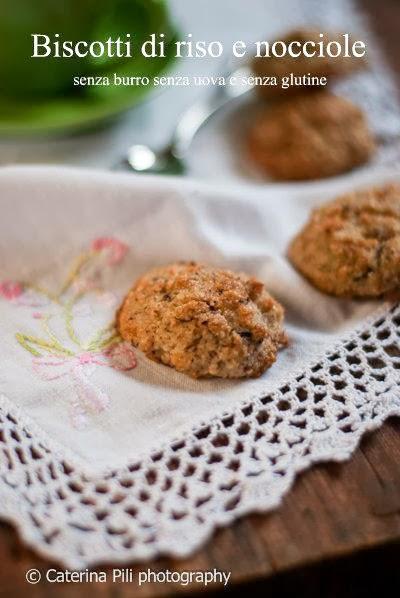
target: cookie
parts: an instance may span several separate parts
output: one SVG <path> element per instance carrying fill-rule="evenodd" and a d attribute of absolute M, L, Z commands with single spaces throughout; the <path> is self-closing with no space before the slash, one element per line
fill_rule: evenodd
<path fill-rule="evenodd" d="M 343 42 L 343 34 L 331 32 L 324 32 L 321 39 L 319 31 L 312 29 L 298 29 L 291 32 L 284 37 L 276 41 L 283 41 L 286 47 L 293 42 L 299 42 L 293 48 L 294 52 L 300 55 L 293 57 L 288 54 L 281 57 L 270 56 L 253 58 L 252 69 L 254 75 L 262 77 L 277 77 L 278 86 L 272 86 L 257 85 L 256 89 L 260 96 L 269 99 L 281 96 L 288 96 L 315 90 L 317 87 L 297 87 L 292 85 L 285 89 L 281 87 L 282 78 L 290 76 L 299 77 L 309 76 L 321 78 L 326 76 L 328 84 L 338 77 L 347 75 L 365 67 L 366 61 L 365 57 L 343 56 L 331 57 L 326 55 L 322 56 L 305 56 L 303 52 L 304 48 L 310 53 L 314 50 L 314 46 L 310 46 L 310 42 L 314 44 L 318 54 L 318 45 L 323 39 L 325 46 Z"/>
<path fill-rule="evenodd" d="M 391 184 L 385 186 L 358 191 L 342 196 L 314 211 L 308 223 L 292 242 L 289 248 L 288 255 L 294 266 L 314 285 L 323 292 L 339 296 L 358 297 L 375 297 L 400 288 L 400 184 Z"/>
<path fill-rule="evenodd" d="M 329 177 L 345 172 L 368 161 L 375 150 L 375 142 L 362 111 L 347 99 L 333 95 L 328 92 L 322 91 L 293 98 L 264 110 L 256 119 L 249 132 L 248 139 L 248 148 L 250 156 L 263 172 L 278 180 L 305 180 Z"/>
<path fill-rule="evenodd" d="M 284 311 L 281 305 L 269 295 L 261 281 L 245 275 L 190 262 L 174 264 L 153 269 L 138 280 L 125 299 L 118 315 L 118 324 L 121 337 L 131 342 L 151 359 L 169 366 L 194 378 L 207 377 L 236 378 L 258 377 L 275 362 L 278 349 L 287 343 L 283 325 Z"/>

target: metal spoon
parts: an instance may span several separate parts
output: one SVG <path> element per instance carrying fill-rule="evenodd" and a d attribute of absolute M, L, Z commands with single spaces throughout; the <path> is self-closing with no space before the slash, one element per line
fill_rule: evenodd
<path fill-rule="evenodd" d="M 202 99 L 191 106 L 184 113 L 177 124 L 170 143 L 161 150 L 155 150 L 145 145 L 133 145 L 128 149 L 126 157 L 123 162 L 124 166 L 138 173 L 169 174 L 182 174 L 186 171 L 185 157 L 192 142 L 199 129 L 221 108 L 232 100 L 241 96 L 253 87 L 245 83 L 238 85 L 231 85 L 217 86 L 214 93 L 208 98 Z M 229 74 L 227 78 L 236 77 L 238 81 L 246 80 L 251 70 L 247 67 L 241 67 Z"/>

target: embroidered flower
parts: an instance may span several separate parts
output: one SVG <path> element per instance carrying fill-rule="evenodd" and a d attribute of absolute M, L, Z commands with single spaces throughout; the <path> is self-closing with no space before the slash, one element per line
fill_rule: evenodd
<path fill-rule="evenodd" d="M 72 390 L 71 400 L 73 426 L 83 428 L 87 423 L 89 412 L 98 413 L 109 407 L 110 399 L 107 393 L 90 379 L 98 367 L 107 367 L 117 371 L 128 371 L 136 367 L 136 358 L 131 345 L 121 341 L 113 322 L 114 312 L 118 299 L 114 294 L 104 289 L 102 285 L 104 265 L 117 265 L 124 257 L 128 249 L 126 245 L 116 239 L 109 237 L 102 237 L 93 241 L 90 252 L 83 253 L 75 259 L 64 282 L 56 293 L 34 285 L 6 281 L 0 284 L 0 296 L 16 304 L 36 308 L 31 315 L 39 323 L 40 331 L 35 334 L 19 332 L 14 335 L 18 343 L 32 355 L 32 364 L 34 372 L 43 380 L 52 381 L 64 378 Z M 107 326 L 98 327 L 106 311 L 110 312 L 111 321 Z M 52 307 L 51 313 L 38 310 L 48 305 Z M 92 321 L 97 323 L 95 329 L 89 332 L 88 327 Z M 78 318 L 85 318 L 84 326 Z M 52 322 L 55 318 L 56 326 L 52 329 Z M 64 326 L 60 328 L 60 315 Z"/>
<path fill-rule="evenodd" d="M 9 301 L 14 301 L 20 297 L 24 293 L 24 289 L 23 285 L 17 282 L 11 281 L 5 281 L 0 284 L 0 296 Z"/>
<path fill-rule="evenodd" d="M 42 308 L 49 304 L 49 299 L 39 292 L 19 282 L 9 281 L 0 282 L 0 297 L 19 306 L 35 308 Z"/>
<path fill-rule="evenodd" d="M 122 260 L 126 254 L 128 249 L 127 245 L 116 239 L 111 237 L 101 237 L 94 240 L 91 246 L 92 251 L 96 253 L 107 252 L 108 256 L 108 264 L 113 265 L 117 264 L 122 261 Z"/>

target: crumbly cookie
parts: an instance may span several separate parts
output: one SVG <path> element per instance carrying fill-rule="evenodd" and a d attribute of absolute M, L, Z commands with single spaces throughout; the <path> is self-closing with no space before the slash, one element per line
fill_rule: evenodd
<path fill-rule="evenodd" d="M 400 288 L 400 184 L 391 184 L 385 186 L 358 191 L 342 196 L 314 211 L 308 223 L 292 242 L 288 250 L 289 257 L 296 268 L 313 284 L 322 291 L 339 296 L 362 297 L 375 297 Z"/>
<path fill-rule="evenodd" d="M 293 74 L 296 78 L 309 75 L 313 77 L 327 77 L 327 84 L 338 77 L 347 75 L 365 67 L 367 60 L 363 57 L 341 57 L 317 56 L 307 57 L 302 53 L 295 58 L 289 55 L 279 58 L 274 56 L 254 58 L 252 62 L 253 73 L 257 76 L 273 76 L 277 78 L 279 84 L 275 86 L 264 86 L 260 85 L 256 87 L 258 93 L 263 97 L 270 99 L 284 95 L 288 96 L 315 90 L 315 87 L 299 87 L 293 86 L 283 89 L 280 83 L 283 77 Z M 296 29 L 280 39 L 287 45 L 293 42 L 299 42 L 301 46 L 297 46 L 293 49 L 298 53 L 303 50 L 305 44 L 310 41 L 317 44 L 321 41 L 320 32 L 313 29 Z M 330 42 L 343 42 L 342 34 L 333 32 L 323 32 L 323 39 L 326 44 Z"/>
<path fill-rule="evenodd" d="M 375 143 L 362 111 L 348 100 L 323 91 L 290 99 L 266 109 L 257 118 L 249 133 L 248 140 L 248 147 L 250 155 L 263 171 L 278 180 L 303 180 L 323 178 L 340 174 L 368 161 L 375 149 Z"/>
<path fill-rule="evenodd" d="M 194 378 L 205 377 L 238 378 L 259 376 L 275 362 L 278 349 L 286 344 L 286 336 L 282 328 L 284 313 L 282 306 L 268 294 L 262 282 L 249 276 L 190 262 L 180 263 L 153 269 L 138 280 L 127 296 L 118 314 L 119 332 L 124 339 L 131 342 L 153 360 L 172 367 Z"/>

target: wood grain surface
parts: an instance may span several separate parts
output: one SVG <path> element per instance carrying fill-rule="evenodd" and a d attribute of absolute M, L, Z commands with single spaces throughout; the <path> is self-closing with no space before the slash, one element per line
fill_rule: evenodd
<path fill-rule="evenodd" d="M 125 566 L 136 572 L 149 568 L 156 570 L 192 571 L 218 569 L 232 572 L 228 590 L 230 594 L 243 596 L 246 592 L 266 596 L 349 597 L 374 596 L 382 593 L 381 575 L 386 575 L 399 589 L 400 525 L 400 420 L 390 420 L 381 429 L 365 438 L 351 460 L 344 464 L 333 464 L 317 466 L 300 476 L 279 510 L 267 515 L 253 515 L 238 521 L 228 528 L 218 531 L 205 547 L 191 558 L 180 561 L 159 558 L 156 562 Z M 172 584 L 146 584 L 139 588 L 136 582 L 132 584 L 52 584 L 44 582 L 29 586 L 25 580 L 25 572 L 32 567 L 45 572 L 51 565 L 24 547 L 11 527 L 3 522 L 0 526 L 0 596 L 15 597 L 26 595 L 33 598 L 87 596 L 121 598 L 134 595 L 140 598 L 182 595 L 199 591 L 199 586 L 186 587 Z M 400 2 L 396 0 L 363 0 L 360 4 L 371 17 L 371 25 L 379 36 L 400 82 Z M 221 587 L 213 587 L 211 593 L 216 593 Z"/>

